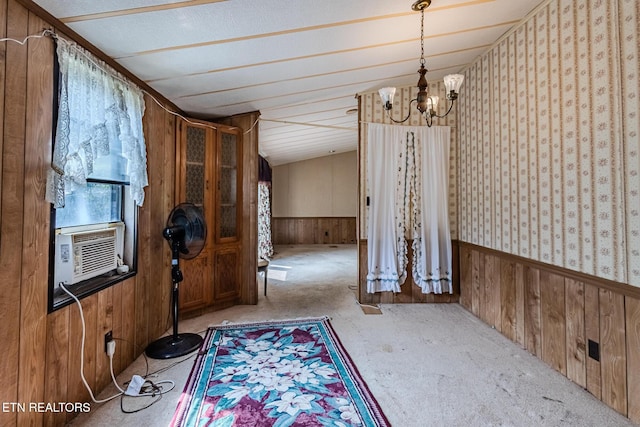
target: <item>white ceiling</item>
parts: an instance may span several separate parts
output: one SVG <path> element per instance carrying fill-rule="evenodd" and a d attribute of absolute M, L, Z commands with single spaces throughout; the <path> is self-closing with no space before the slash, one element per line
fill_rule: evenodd
<path fill-rule="evenodd" d="M 420 51 L 420 13 L 411 10 L 412 0 L 196 0 L 182 1 L 160 0 L 104 0 L 99 2 L 82 0 L 33 0 L 39 5 L 143 80 L 185 112 L 196 117 L 213 118 L 260 110 L 260 152 L 273 166 L 357 149 L 357 114 L 346 114 L 347 110 L 357 108 L 356 94 L 374 91 L 383 86 L 408 86 L 417 83 Z M 428 80 L 432 81 L 464 68 L 539 4 L 541 0 L 434 0 L 425 13 L 425 51 Z"/>

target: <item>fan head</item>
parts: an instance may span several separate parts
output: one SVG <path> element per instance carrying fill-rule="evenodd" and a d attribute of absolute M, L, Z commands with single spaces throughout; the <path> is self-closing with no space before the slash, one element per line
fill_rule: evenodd
<path fill-rule="evenodd" d="M 202 209 L 199 207 L 190 203 L 181 203 L 173 209 L 168 218 L 166 227 L 163 231 L 163 236 L 172 244 L 178 245 L 181 258 L 188 259 L 196 257 L 202 250 L 205 244 L 207 231 Z"/>

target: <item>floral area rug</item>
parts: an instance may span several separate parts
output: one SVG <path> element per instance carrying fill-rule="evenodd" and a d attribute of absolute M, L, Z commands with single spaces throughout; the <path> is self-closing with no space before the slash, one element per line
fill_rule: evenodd
<path fill-rule="evenodd" d="M 206 334 L 202 349 L 197 357 L 172 421 L 172 426 L 352 426 L 389 426 L 388 421 L 341 344 L 327 317 L 312 319 L 236 325 L 223 325 L 210 328 Z"/>

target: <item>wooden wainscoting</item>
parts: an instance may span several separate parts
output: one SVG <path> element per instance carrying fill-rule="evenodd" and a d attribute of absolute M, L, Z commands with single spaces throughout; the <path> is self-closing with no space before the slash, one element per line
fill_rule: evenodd
<path fill-rule="evenodd" d="M 274 244 L 356 244 L 356 217 L 274 217 L 272 220 L 272 240 Z"/>
<path fill-rule="evenodd" d="M 640 424 L 640 289 L 473 245 L 460 243 L 460 303 L 472 313 L 513 341 L 517 343 L 580 386 L 585 388 L 606 404 L 635 422 Z M 599 348 L 599 360 L 589 356 L 589 341 Z"/>
<path fill-rule="evenodd" d="M 358 246 L 358 251 L 359 263 L 358 267 L 359 287 L 359 303 L 364 304 L 391 303 L 451 303 L 458 302 L 460 297 L 459 276 L 458 245 L 454 241 L 452 245 L 453 294 L 423 294 L 421 288 L 416 285 L 411 276 L 411 271 L 413 263 L 413 252 L 411 248 L 412 240 L 407 240 L 408 248 L 408 264 L 407 266 L 408 276 L 406 280 L 401 286 L 401 292 L 397 293 L 389 292 L 380 292 L 373 294 L 367 293 L 367 288 L 366 279 L 368 267 L 368 255 L 367 240 L 360 240 Z"/>
<path fill-rule="evenodd" d="M 136 279 L 132 278 L 83 299 L 82 304 L 85 323 L 85 341 L 83 373 L 95 396 L 111 383 L 109 360 L 104 351 L 104 334 L 110 330 L 116 340 L 116 351 L 112 360 L 115 374 L 123 371 L 143 350 L 134 345 L 137 333 L 135 300 L 136 288 Z M 82 333 L 82 326 L 77 305 L 73 304 L 48 315 L 47 322 L 45 389 L 43 402 L 91 402 L 90 396 L 82 381 L 80 373 L 80 353 Z M 44 425 L 63 425 L 75 416 L 75 413 L 55 412 L 47 412 L 44 416 Z"/>

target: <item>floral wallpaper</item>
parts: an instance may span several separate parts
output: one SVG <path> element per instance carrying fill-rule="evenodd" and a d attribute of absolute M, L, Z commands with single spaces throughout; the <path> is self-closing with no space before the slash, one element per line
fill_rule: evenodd
<path fill-rule="evenodd" d="M 550 0 L 544 2 L 523 21 L 466 69 L 456 114 L 451 114 L 439 124 L 452 126 L 449 185 L 449 207 L 452 238 L 635 286 L 640 286 L 640 61 L 640 3 L 636 0 Z M 366 193 L 366 125 L 360 130 L 360 237 L 366 239 L 367 216 Z M 360 120 L 364 123 L 389 123 L 377 93 L 360 94 Z M 406 113 L 416 88 L 398 88 L 394 105 L 394 118 Z M 442 83 L 432 80 L 429 90 L 443 97 Z M 413 112 L 407 125 L 420 125 L 422 118 Z"/>
<path fill-rule="evenodd" d="M 640 224 L 639 99 L 640 9 L 637 0 L 591 1 L 554 0 L 546 2 L 464 72 L 466 78 L 460 94 L 458 176 L 458 236 L 460 240 L 640 287 Z"/>

